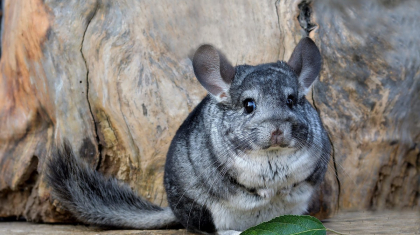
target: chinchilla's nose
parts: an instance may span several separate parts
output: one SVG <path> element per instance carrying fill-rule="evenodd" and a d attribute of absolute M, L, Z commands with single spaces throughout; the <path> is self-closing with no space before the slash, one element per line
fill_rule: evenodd
<path fill-rule="evenodd" d="M 280 145 L 282 143 L 283 139 L 283 132 L 279 129 L 277 129 L 271 133 L 271 144 L 274 145 Z"/>

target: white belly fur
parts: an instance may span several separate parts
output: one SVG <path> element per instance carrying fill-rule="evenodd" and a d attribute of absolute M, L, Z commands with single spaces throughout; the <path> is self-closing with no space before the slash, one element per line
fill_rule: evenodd
<path fill-rule="evenodd" d="M 256 157 L 251 155 L 244 157 L 239 157 L 234 160 L 234 167 L 238 170 L 239 174 L 237 178 L 238 182 L 250 188 L 255 188 L 260 196 L 264 194 L 265 198 L 257 197 L 245 191 L 241 193 L 231 196 L 228 200 L 216 201 L 209 205 L 213 218 L 215 226 L 217 230 L 235 230 L 242 231 L 248 228 L 282 215 L 292 214 L 298 215 L 306 212 L 309 203 L 314 189 L 310 184 L 301 181 L 307 178 L 315 165 L 307 152 L 302 152 L 291 155 L 279 156 L 279 153 L 275 151 L 267 151 L 266 158 L 262 157 L 260 152 Z M 275 177 L 269 169 L 268 162 L 270 160 L 272 169 L 277 170 Z M 291 189 L 292 185 L 299 182 L 299 184 Z"/>

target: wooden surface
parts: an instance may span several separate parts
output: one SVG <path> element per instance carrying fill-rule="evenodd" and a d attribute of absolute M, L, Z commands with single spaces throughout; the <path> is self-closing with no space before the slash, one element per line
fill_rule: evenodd
<path fill-rule="evenodd" d="M 70 215 L 61 209 L 59 203 L 52 201 L 44 177 L 44 166 L 55 146 L 64 138 L 68 138 L 79 155 L 104 174 L 114 176 L 129 183 L 133 189 L 152 202 L 163 206 L 167 204 L 162 182 L 165 157 L 169 144 L 179 125 L 206 93 L 194 77 L 189 54 L 202 43 L 210 43 L 222 50 L 233 64 L 256 64 L 288 59 L 293 48 L 311 25 L 319 27 L 309 33 L 319 47 L 324 60 L 320 78 L 308 98 L 319 112 L 333 142 L 335 163 L 331 161 L 325 180 L 314 201 L 313 210 L 321 219 L 340 209 L 347 209 L 420 208 L 420 91 L 420 45 L 417 26 L 420 2 L 414 0 L 400 1 L 354 1 L 320 0 L 310 4 L 298 0 L 270 1 L 236 1 L 108 0 L 45 0 L 21 1 L 5 0 L 3 9 L 2 52 L 0 63 L 0 217 L 24 217 L 30 221 L 49 222 L 75 221 Z"/>
<path fill-rule="evenodd" d="M 420 234 L 420 216 L 419 212 L 409 211 L 387 211 L 385 212 L 351 212 L 341 213 L 330 219 L 323 222 L 324 226 L 330 229 L 346 234 L 358 234 L 362 235 L 371 234 Z M 0 234 L 17 235 L 36 235 L 40 234 L 47 235 L 60 235 L 64 234 L 85 235 L 121 235 L 125 234 L 130 235 L 156 235 L 160 234 L 167 235 L 181 235 L 194 234 L 183 230 L 157 230 L 151 231 L 143 230 L 104 230 L 94 227 L 79 225 L 60 225 L 38 224 L 23 222 L 0 222 Z M 326 234 L 334 234 L 329 232 Z"/>
<path fill-rule="evenodd" d="M 396 234 L 394 235 L 403 234 L 420 234 L 420 211 L 394 211 L 372 212 L 367 211 L 363 212 L 342 212 L 330 219 L 323 221 L 324 226 L 330 229 L 346 234 Z M 330 232 L 327 234 L 335 234 Z"/>

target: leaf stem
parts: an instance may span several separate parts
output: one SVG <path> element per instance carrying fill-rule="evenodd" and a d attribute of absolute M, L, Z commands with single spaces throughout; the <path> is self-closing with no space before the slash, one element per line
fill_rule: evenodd
<path fill-rule="evenodd" d="M 338 232 L 334 230 L 327 228 L 326 227 L 326 231 L 327 231 L 337 234 L 342 235 L 346 235 L 348 234 Z"/>

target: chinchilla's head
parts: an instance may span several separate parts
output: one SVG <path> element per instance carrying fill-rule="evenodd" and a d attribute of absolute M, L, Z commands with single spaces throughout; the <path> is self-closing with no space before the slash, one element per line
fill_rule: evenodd
<path fill-rule="evenodd" d="M 318 76 L 321 65 L 321 56 L 319 50 L 311 39 L 305 37 L 297 45 L 289 61 L 265 64 L 255 66 L 243 65 L 232 67 L 223 55 L 213 47 L 208 45 L 201 46 L 194 55 L 193 65 L 195 74 L 199 81 L 209 92 L 214 102 L 223 113 L 223 119 L 219 131 L 235 148 L 243 150 L 253 150 L 283 148 L 297 149 L 307 144 L 308 136 L 311 131 L 310 120 L 317 117 L 316 112 L 310 107 L 306 100 L 305 95 L 314 81 Z"/>

